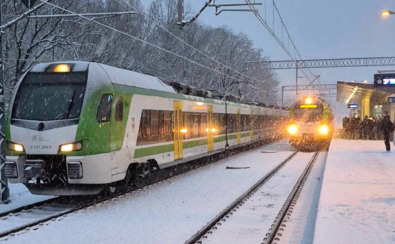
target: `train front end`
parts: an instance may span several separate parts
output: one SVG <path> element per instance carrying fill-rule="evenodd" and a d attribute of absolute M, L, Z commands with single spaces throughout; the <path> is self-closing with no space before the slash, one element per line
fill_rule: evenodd
<path fill-rule="evenodd" d="M 290 117 L 290 122 L 287 128 L 287 132 L 289 139 L 291 145 L 298 149 L 314 150 L 322 147 L 328 143 L 331 139 L 333 130 L 332 126 L 330 109 L 327 104 L 324 103 L 318 99 L 309 97 L 295 103 L 291 110 Z"/>
<path fill-rule="evenodd" d="M 60 192 L 55 190 L 66 190 L 65 195 L 70 195 L 67 191 L 70 182 L 77 181 L 83 177 L 82 157 L 73 157 L 69 155 L 81 153 L 88 142 L 77 137 L 82 111 L 86 98 L 89 63 L 54 63 L 50 64 L 40 64 L 33 67 L 18 83 L 11 99 L 6 125 L 7 154 L 5 166 L 6 175 L 11 183 L 24 183 L 31 192 L 38 194 L 49 194 L 64 195 Z M 95 189 L 86 189 L 90 191 Z"/>

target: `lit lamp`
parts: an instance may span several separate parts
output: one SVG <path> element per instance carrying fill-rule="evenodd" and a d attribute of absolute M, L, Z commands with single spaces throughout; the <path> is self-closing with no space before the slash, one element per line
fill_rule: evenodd
<path fill-rule="evenodd" d="M 385 18 L 389 17 L 390 15 L 395 14 L 395 12 L 387 10 L 383 10 L 385 11 L 382 11 L 381 15 Z"/>

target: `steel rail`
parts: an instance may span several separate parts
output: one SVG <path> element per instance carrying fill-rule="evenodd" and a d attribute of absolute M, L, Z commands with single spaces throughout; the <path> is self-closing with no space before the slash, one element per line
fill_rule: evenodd
<path fill-rule="evenodd" d="M 297 200 L 313 166 L 317 159 L 320 152 L 316 151 L 313 156 L 299 178 L 292 190 L 274 221 L 272 225 L 262 243 L 267 244 L 273 244 L 280 240 L 279 237 L 283 236 L 280 232 L 284 230 L 285 224 L 287 221 L 285 218 L 291 214 L 294 206 L 295 206 Z"/>
<path fill-rule="evenodd" d="M 258 188 L 264 184 L 273 176 L 285 165 L 299 152 L 294 152 L 282 162 L 279 164 L 268 173 L 259 180 L 256 183 L 240 196 L 220 213 L 209 222 L 201 229 L 189 239 L 184 243 L 189 244 L 198 242 L 202 238 L 218 223 L 225 217 L 229 215 L 236 208 L 255 192 L 259 189 Z"/>
<path fill-rule="evenodd" d="M 33 203 L 26 205 L 4 212 L 0 213 L 0 220 L 8 215 L 13 214 L 24 211 L 32 209 L 32 208 L 54 203 L 59 200 L 59 197 L 55 197 L 50 199 L 49 199 Z"/>
<path fill-rule="evenodd" d="M 71 209 L 65 210 L 38 220 L 5 231 L 0 233 L 0 239 L 15 235 L 16 233 L 44 223 L 63 216 L 97 204 L 121 197 L 121 196 L 147 187 L 156 183 L 162 182 L 173 177 L 174 177 L 191 172 L 196 169 L 209 165 L 229 156 L 227 153 L 230 151 L 223 151 L 213 155 L 208 156 L 210 160 L 203 160 L 208 157 L 200 158 L 181 165 L 177 165 L 172 168 L 167 168 L 163 170 L 154 171 L 152 176 L 148 181 L 143 183 L 144 185 L 137 187 L 128 187 L 124 190 L 107 196 L 98 195 L 104 198 L 96 198 L 90 199 L 86 203 L 82 203 L 76 207 L 71 206 Z M 254 149 L 265 144 L 265 142 L 264 141 L 254 144 L 249 144 L 231 151 L 240 153 Z M 45 205 L 46 201 L 35 204 L 32 204 L 9 211 L 7 212 L 16 213 L 22 212 L 25 208 L 31 209 L 37 206 Z M 225 157 L 219 157 L 215 159 L 211 159 L 210 157 L 222 155 Z M 47 201 L 54 200 L 58 200 L 59 198 L 50 199 Z M 4 215 L 3 218 L 7 215 Z"/>

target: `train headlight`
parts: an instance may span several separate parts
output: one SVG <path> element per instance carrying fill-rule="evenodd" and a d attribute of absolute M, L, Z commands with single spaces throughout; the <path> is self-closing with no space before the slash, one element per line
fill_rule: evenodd
<path fill-rule="evenodd" d="M 11 151 L 19 152 L 23 152 L 25 151 L 23 145 L 17 143 L 9 142 L 7 144 L 7 148 Z"/>
<path fill-rule="evenodd" d="M 70 66 L 66 64 L 60 64 L 56 66 L 55 65 L 54 72 L 59 73 L 66 73 L 70 72 Z"/>
<path fill-rule="evenodd" d="M 309 97 L 305 99 L 305 104 L 312 104 L 313 101 L 312 98 Z"/>
<path fill-rule="evenodd" d="M 64 144 L 59 147 L 59 151 L 62 152 L 67 152 L 78 151 L 82 149 L 82 143 L 80 142 L 74 142 L 76 143 L 72 143 Z"/>
<path fill-rule="evenodd" d="M 327 125 L 322 125 L 319 129 L 320 134 L 327 135 L 329 133 L 329 129 Z"/>
<path fill-rule="evenodd" d="M 293 135 L 296 134 L 298 129 L 296 125 L 292 125 L 288 126 L 287 130 L 289 134 Z"/>

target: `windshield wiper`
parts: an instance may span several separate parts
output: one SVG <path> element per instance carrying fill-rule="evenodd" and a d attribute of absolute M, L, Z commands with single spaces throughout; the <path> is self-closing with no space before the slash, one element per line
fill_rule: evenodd
<path fill-rule="evenodd" d="M 74 100 L 75 94 L 76 93 L 74 89 L 72 97 L 69 99 L 69 103 L 68 106 L 67 106 L 65 111 L 64 111 L 54 119 L 57 119 L 55 120 L 60 119 L 67 119 L 69 116 L 72 108 L 74 104 Z"/>

